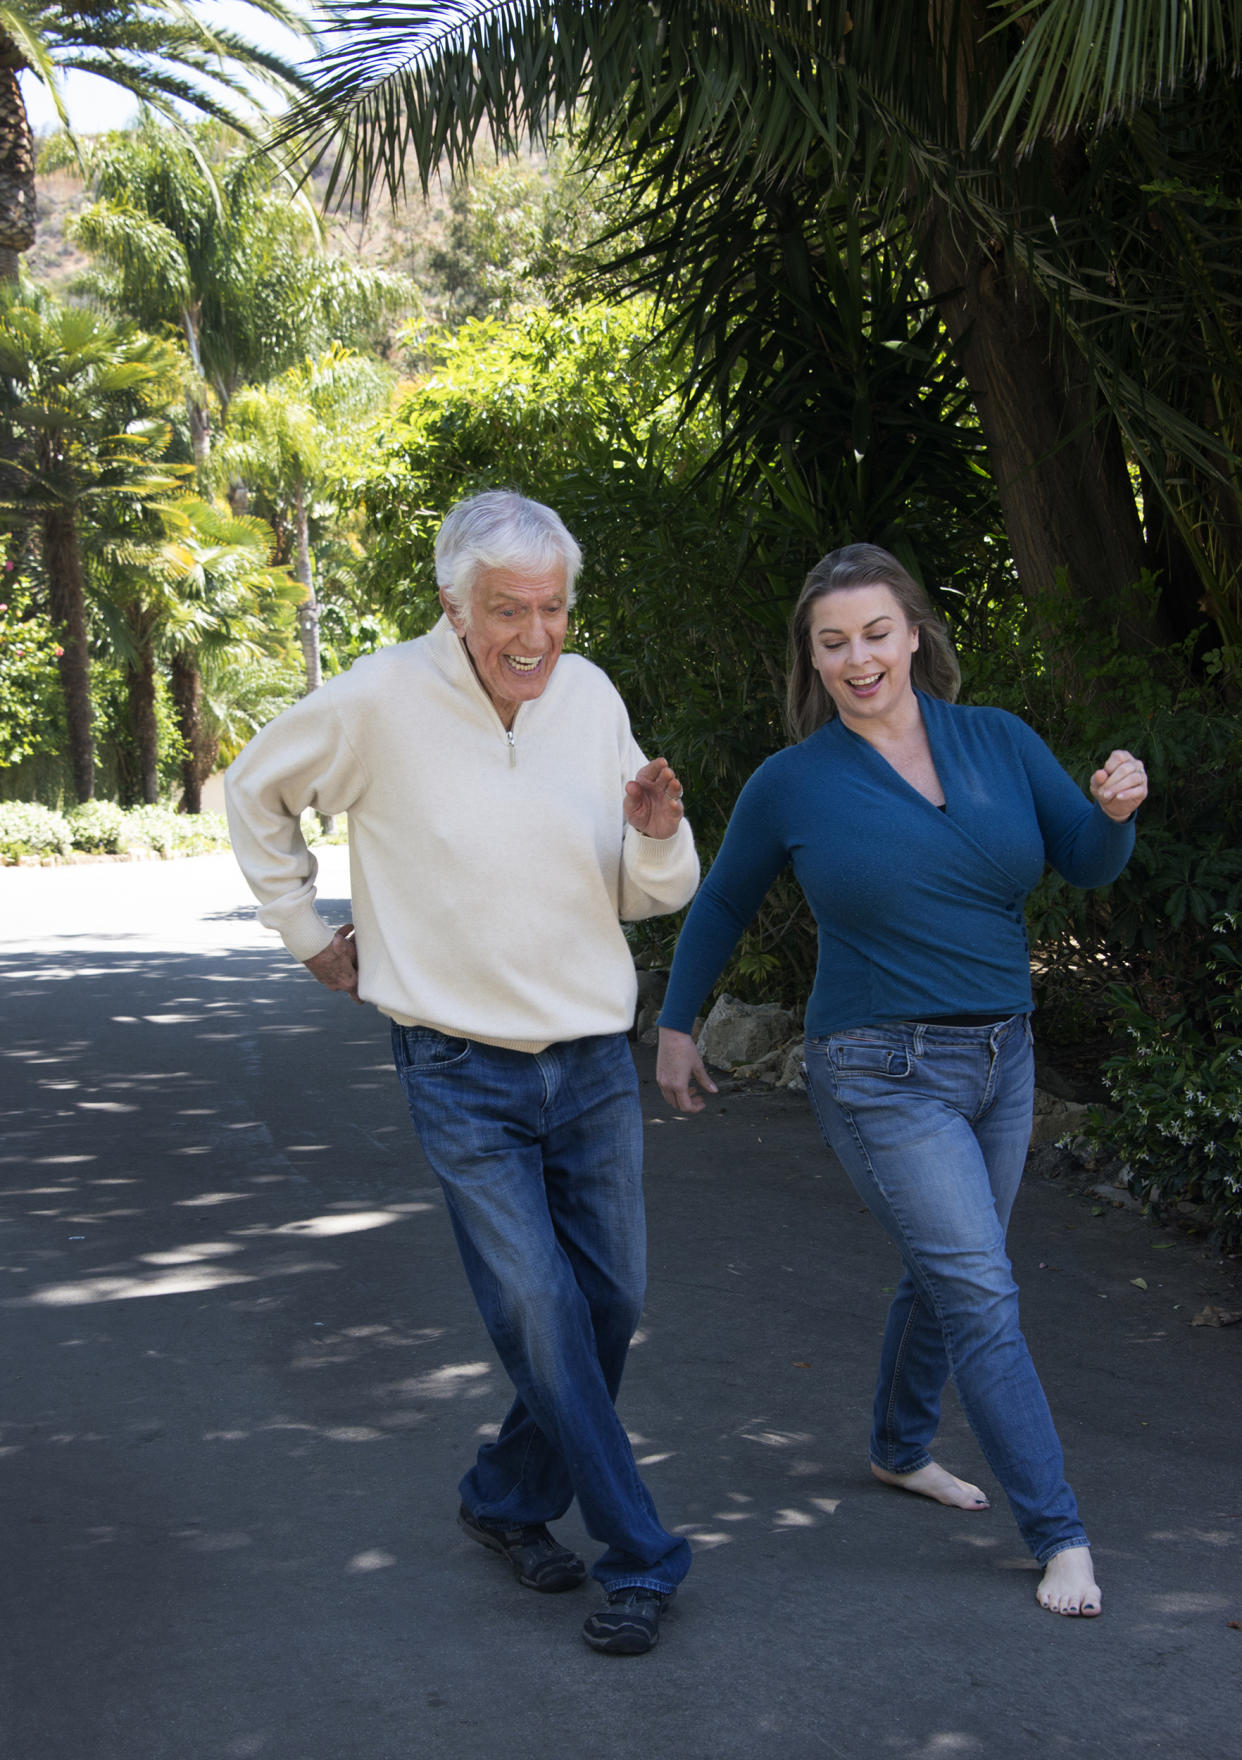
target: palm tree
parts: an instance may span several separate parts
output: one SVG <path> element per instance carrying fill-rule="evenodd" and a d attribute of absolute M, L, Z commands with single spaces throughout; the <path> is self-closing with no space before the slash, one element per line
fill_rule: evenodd
<path fill-rule="evenodd" d="M 317 360 L 306 362 L 265 387 L 251 386 L 240 391 L 230 406 L 230 432 L 219 453 L 219 467 L 242 479 L 256 491 L 255 504 L 267 513 L 276 529 L 292 534 L 292 568 L 302 592 L 297 619 L 308 694 L 322 684 L 320 629 L 321 606 L 316 590 L 311 527 L 318 497 L 326 488 L 332 464 L 357 434 L 358 426 L 376 413 L 391 395 L 392 377 L 375 362 L 337 346 Z M 321 827 L 327 836 L 334 830 L 334 819 L 320 814 Z"/>
<path fill-rule="evenodd" d="M 226 650 L 235 663 L 281 655 L 288 644 L 299 589 L 285 569 L 269 565 L 273 534 L 262 519 L 240 517 L 195 497 L 182 497 L 163 506 L 135 510 L 125 531 L 98 545 L 93 603 L 114 655 L 121 660 L 126 678 L 130 728 L 136 762 L 129 792 L 148 805 L 159 799 L 159 740 L 156 680 L 161 660 L 167 663 L 177 721 L 185 750 L 182 762 L 183 809 L 200 812 L 202 784 L 214 765 L 218 742 L 204 731 L 201 669 Z"/>
<path fill-rule="evenodd" d="M 88 282 L 101 301 L 150 329 L 175 328 L 184 337 L 192 368 L 186 375 L 185 395 L 194 459 L 203 485 L 211 478 L 212 411 L 227 419 L 230 402 L 244 386 L 268 380 L 336 340 L 367 336 L 382 313 L 417 305 L 417 290 L 405 276 L 327 255 L 315 212 L 260 155 L 231 152 L 212 124 L 180 137 L 146 117 L 134 133 L 89 144 L 82 150 L 83 165 L 99 199 L 78 218 L 77 235 L 103 267 Z M 198 812 L 207 740 L 202 727 L 203 684 L 196 646 L 171 649 L 169 661 L 182 739 L 191 756 L 183 775 L 183 805 Z M 250 494 L 241 475 L 226 485 L 239 517 Z M 317 636 L 312 591 L 303 612 L 307 643 Z"/>
<path fill-rule="evenodd" d="M 60 307 L 42 294 L 24 298 L 0 294 L 0 518 L 9 530 L 34 527 L 40 535 L 51 617 L 61 630 L 58 666 L 66 704 L 71 775 L 78 800 L 91 799 L 95 787 L 84 530 L 100 536 L 118 524 L 116 509 L 159 510 L 178 489 L 185 472 L 163 462 L 171 430 L 165 415 L 181 384 L 182 362 L 174 347 L 83 308 Z"/>
<path fill-rule="evenodd" d="M 223 151 L 210 126 L 179 138 L 147 117 L 134 133 L 89 144 L 81 157 L 98 200 L 78 217 L 74 234 L 104 268 L 88 282 L 98 298 L 148 329 L 172 326 L 182 333 L 195 370 L 187 398 L 195 460 L 203 468 L 209 452 L 212 397 L 223 413 L 240 386 L 265 381 L 336 341 L 351 342 L 366 336 L 383 313 L 417 305 L 417 288 L 403 275 L 328 255 L 316 213 L 261 155 Z"/>
<path fill-rule="evenodd" d="M 0 280 L 16 278 L 20 254 L 32 247 L 35 235 L 35 168 L 31 130 L 18 75 L 27 71 L 49 88 L 62 112 L 56 79 L 64 71 L 86 71 L 107 80 L 179 126 L 184 108 L 218 119 L 251 136 L 254 81 L 283 100 L 305 84 L 299 70 L 282 55 L 258 45 L 233 30 L 216 28 L 196 12 L 191 0 L 23 0 L 0 0 Z M 313 45 L 313 34 L 301 9 L 290 0 L 244 0 L 247 4 Z"/>
<path fill-rule="evenodd" d="M 277 530 L 291 533 L 291 563 L 303 594 L 298 621 L 309 693 L 322 683 L 319 634 L 320 604 L 316 593 L 311 521 L 317 498 L 326 493 L 332 466 L 345 444 L 356 439 L 358 427 L 382 408 L 391 394 L 392 377 L 375 362 L 338 346 L 290 371 L 265 387 L 252 386 L 239 391 L 230 405 L 228 436 L 219 449 L 218 468 L 246 481 L 255 492 L 255 503 Z"/>
<path fill-rule="evenodd" d="M 629 209 L 615 235 L 615 270 L 625 284 L 652 290 L 694 351 L 697 388 L 754 412 L 785 383 L 787 355 L 762 374 L 735 333 L 750 314 L 757 269 L 798 297 L 799 349 L 816 348 L 814 305 L 832 294 L 822 267 L 854 227 L 916 263 L 972 394 L 1024 592 L 1037 602 L 1054 593 L 1063 569 L 1077 592 L 1117 616 L 1131 645 L 1169 639 L 1197 616 L 1196 594 L 1217 582 L 1204 540 L 1224 504 L 1238 536 L 1228 564 L 1242 580 L 1242 528 L 1232 464 L 1242 438 L 1238 295 L 1228 262 L 1236 211 L 1228 190 L 1239 169 L 1242 10 L 1228 0 L 1052 0 L 1036 6 L 897 0 L 866 8 L 851 0 L 446 0 L 375 7 L 363 0 L 329 0 L 315 95 L 297 106 L 281 137 L 327 170 L 334 198 L 362 203 L 380 186 L 398 195 L 411 157 L 425 185 L 442 162 L 464 169 L 481 134 L 505 149 L 566 123 L 590 155 L 629 167 Z M 1142 518 L 1129 468 L 1136 459 L 1171 514 L 1159 539 Z M 1131 590 L 1145 568 L 1164 566 L 1164 602 L 1156 609 Z M 1191 604 L 1177 604 L 1176 582 L 1190 579 Z M 1116 277 L 1120 256 L 1130 284 L 1122 295 Z M 1167 567 L 1174 551 L 1193 567 Z"/>
<path fill-rule="evenodd" d="M 246 667 L 285 657 L 302 592 L 286 567 L 271 564 L 272 531 L 263 519 L 237 515 L 201 499 L 180 506 L 188 524 L 173 551 L 176 591 L 163 632 L 172 695 L 185 752 L 182 767 L 182 809 L 189 814 L 201 811 L 202 788 L 215 766 L 220 747 L 219 692 L 213 700 L 204 679 L 219 678 L 223 661 L 236 674 Z"/>

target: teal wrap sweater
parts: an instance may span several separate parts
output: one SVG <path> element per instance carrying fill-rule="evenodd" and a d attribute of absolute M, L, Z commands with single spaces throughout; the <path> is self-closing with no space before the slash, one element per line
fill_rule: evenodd
<path fill-rule="evenodd" d="M 1038 736 L 1016 717 L 997 708 L 958 706 L 918 693 L 924 723 L 947 803 L 943 812 L 912 788 L 875 749 L 836 718 L 801 743 L 769 757 L 743 788 L 719 852 L 680 935 L 660 1025 L 686 1032 L 775 877 L 790 862 L 818 925 L 818 966 L 806 1017 L 806 1032 L 813 1038 L 857 1026 L 951 1014 L 1015 1014 L 1033 1008 L 1023 903 L 1049 863 L 1071 884 L 1096 888 L 1117 878 L 1134 847 L 1134 820 L 1118 824 L 1087 798 Z"/>

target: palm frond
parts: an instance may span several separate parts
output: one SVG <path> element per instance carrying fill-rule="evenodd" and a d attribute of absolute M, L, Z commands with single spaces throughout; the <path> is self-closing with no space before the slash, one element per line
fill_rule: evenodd
<path fill-rule="evenodd" d="M 999 131 L 1027 152 L 1047 133 L 1062 138 L 1086 127 L 1092 130 L 1132 113 L 1150 99 L 1172 96 L 1182 86 L 1204 83 L 1213 71 L 1235 79 L 1242 64 L 1242 10 L 1231 0 L 1026 0 L 1026 4 L 1007 10 L 1010 22 L 1023 26 L 1025 40 L 1009 64 L 978 127 L 981 137 L 999 118 Z"/>

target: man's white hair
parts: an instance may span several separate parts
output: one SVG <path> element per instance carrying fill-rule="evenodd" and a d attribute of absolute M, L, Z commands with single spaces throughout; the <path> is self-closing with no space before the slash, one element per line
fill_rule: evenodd
<path fill-rule="evenodd" d="M 503 568 L 519 573 L 541 573 L 558 564 L 564 565 L 568 605 L 574 605 L 576 579 L 582 565 L 582 550 L 553 509 L 511 491 L 487 491 L 453 506 L 441 527 L 435 545 L 436 583 L 464 627 L 470 624 L 473 587 L 481 570 Z"/>

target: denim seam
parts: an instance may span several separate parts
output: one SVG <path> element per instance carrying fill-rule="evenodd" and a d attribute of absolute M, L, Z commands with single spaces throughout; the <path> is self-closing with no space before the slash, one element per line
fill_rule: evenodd
<path fill-rule="evenodd" d="M 864 1163 L 875 1178 L 870 1156 L 850 1110 L 837 1095 L 836 1102 L 856 1144 Z M 890 1401 L 886 1417 L 888 1433 L 892 1434 L 892 1414 L 901 1363 L 904 1356 L 913 1316 L 913 1308 L 911 1318 L 903 1331 L 902 1344 L 897 1357 L 890 1395 Z M 808 1083 L 808 1091 L 820 1130 L 824 1134 L 823 1123 L 813 1090 Z M 930 1463 L 932 1457 L 928 1454 L 923 1461 L 908 1470 L 916 1471 Z M 831 1073 L 834 1091 L 837 1085 L 834 1068 L 828 1058 L 828 1066 Z M 896 1471 L 890 1462 L 875 1462 L 888 1471 Z M 931 1304 L 933 1312 L 937 1312 L 934 1299 Z M 920 1296 L 916 1290 L 916 1304 Z"/>
<path fill-rule="evenodd" d="M 478 1070 L 463 1070 L 459 1084 L 403 1081 L 412 1122 L 442 1188 L 477 1305 L 530 1426 L 497 1455 L 480 1450 L 470 1474 L 469 1506 L 495 1518 L 528 1495 L 529 1519 L 556 1519 L 543 1505 L 544 1473 L 554 1496 L 576 1492 L 593 1536 L 607 1541 L 613 1556 L 594 1567 L 599 1581 L 665 1595 L 691 1564 L 689 1543 L 663 1529 L 615 1407 L 614 1393 L 642 1295 L 635 1286 L 641 1267 L 641 1113 L 633 1064 L 622 1034 L 550 1047 L 514 1072 L 514 1053 L 478 1046 Z M 533 1142 L 507 1143 L 498 1172 L 511 1183 L 534 1242 L 555 1274 L 555 1289 L 543 1278 L 533 1287 L 527 1263 L 516 1265 L 510 1249 L 526 1237 L 501 1230 L 492 1201 L 492 1177 L 469 1177 L 483 1155 L 484 1137 L 465 1139 L 461 1121 L 477 1114 L 490 1143 L 500 1116 L 531 1126 Z M 589 1199 L 576 1195 L 572 1176 L 586 1155 L 598 1176 Z M 551 1298 L 550 1337 L 521 1323 L 527 1309 L 543 1316 Z M 540 1172 L 549 1213 L 533 1220 Z M 607 1126 L 607 1160 L 594 1137 L 598 1118 Z M 570 1360 L 584 1372 L 571 1383 L 560 1372 Z M 556 1168 L 559 1203 L 552 1205 L 547 1181 Z M 626 1570 L 617 1554 L 653 1561 Z M 584 1135 L 589 1114 L 594 1150 Z M 599 1355 L 606 1335 L 608 1366 Z M 539 1159 L 526 1166 L 536 1144 Z"/>
<path fill-rule="evenodd" d="M 1064 1551 L 1080 1547 L 1089 1548 L 1088 1538 L 1084 1534 L 1077 1538 L 1072 1538 L 1059 1541 L 1046 1551 L 1037 1556 L 1037 1561 L 1041 1566 L 1045 1566 L 1056 1556 Z"/>
<path fill-rule="evenodd" d="M 1019 1023 L 1023 1034 L 1022 1049 L 1034 1044 L 1029 1015 L 1023 1014 L 1012 1018 L 992 1029 L 989 1039 L 989 1070 L 982 1103 L 971 1117 L 972 1124 L 983 1120 L 997 1101 L 1001 1088 L 1000 1071 L 1001 1059 Z"/>
<path fill-rule="evenodd" d="M 828 1083 L 828 1091 L 840 1117 L 847 1128 L 863 1164 L 868 1170 L 873 1181 L 878 1186 L 871 1157 L 851 1111 L 840 1096 L 836 1069 L 825 1045 L 823 1065 L 819 1066 Z M 924 1289 L 920 1281 L 916 1279 L 916 1294 L 926 1300 L 939 1326 L 951 1374 L 956 1380 L 955 1340 L 951 1335 L 952 1329 L 946 1326 L 942 1307 L 934 1283 Z M 994 1104 L 998 1098 L 1001 1084 L 999 1079 L 1000 1051 L 1018 1029 L 1015 1019 L 992 1031 L 992 1039 L 1000 1035 L 1001 1045 L 989 1042 L 990 1062 L 988 1085 L 988 1105 Z M 1084 1539 L 1069 1537 L 1058 1540 L 1042 1555 L 1035 1553 L 1040 1562 L 1044 1563 L 1059 1551 L 1087 1543 Z M 969 1411 L 962 1407 L 977 1444 L 994 1473 L 996 1468 Z M 808 1094 L 822 1134 L 828 1139 L 823 1117 L 812 1083 L 808 1081 Z M 895 1209 L 892 1215 L 903 1240 L 907 1234 L 906 1223 Z M 1030 1038 L 1029 1025 L 1024 1015 L 1021 1019 L 1028 1047 Z M 974 1123 L 965 1113 L 960 1113 L 964 1123 Z M 974 1114 L 977 1118 L 987 1111 L 987 1105 Z M 1035 1546 L 1031 1544 L 1031 1552 L 1036 1553 Z"/>
<path fill-rule="evenodd" d="M 891 1437 L 893 1432 L 893 1416 L 901 1373 L 921 1296 L 916 1290 L 906 1325 L 903 1329 L 901 1342 L 896 1355 L 885 1418 L 887 1436 Z M 924 1458 L 912 1467 L 899 1469 L 894 1466 L 890 1448 L 890 1458 L 886 1461 L 874 1462 L 885 1470 L 891 1472 L 914 1472 L 931 1463 L 933 1457 L 927 1451 L 923 1451 Z"/>

